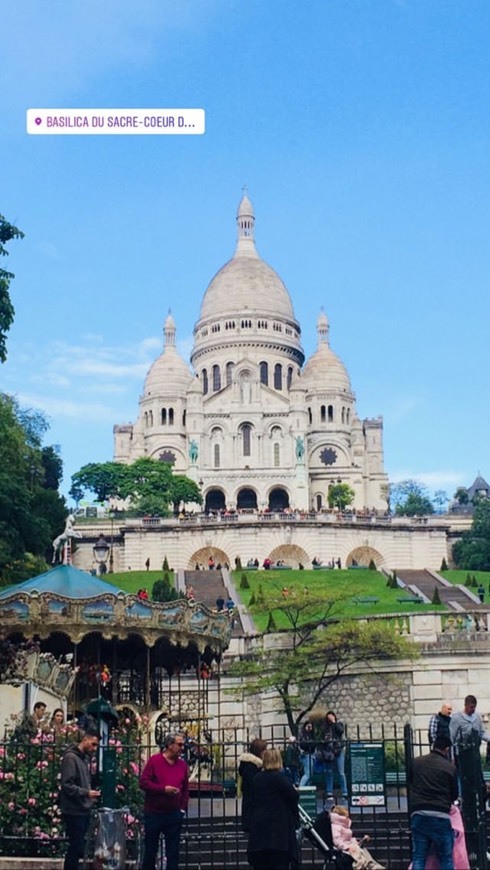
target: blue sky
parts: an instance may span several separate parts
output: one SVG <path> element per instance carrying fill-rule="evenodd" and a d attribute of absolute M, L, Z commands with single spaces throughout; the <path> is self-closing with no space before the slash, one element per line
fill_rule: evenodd
<path fill-rule="evenodd" d="M 470 485 L 478 470 L 489 479 L 488 437 L 490 418 L 488 395 L 490 148 L 489 0 L 295 0 L 66 0 L 2 2 L 0 177 L 0 211 L 26 233 L 24 241 L 9 244 L 16 320 L 10 334 L 8 362 L 0 368 L 0 388 L 18 395 L 22 403 L 45 410 L 52 426 L 47 440 L 61 445 L 66 481 L 84 463 L 112 458 L 112 424 L 135 419 L 145 372 L 162 347 L 162 325 L 170 306 L 176 321 L 179 348 L 187 356 L 205 287 L 234 250 L 236 209 L 244 183 L 255 206 L 257 248 L 289 287 L 307 356 L 316 348 L 316 321 L 321 305 L 329 316 L 331 346 L 348 367 L 360 416 L 384 416 L 386 468 L 392 480 L 413 477 L 452 494 L 458 485 Z M 205 136 L 27 136 L 24 117 L 28 107 L 127 107 L 204 107 L 207 126 Z"/>

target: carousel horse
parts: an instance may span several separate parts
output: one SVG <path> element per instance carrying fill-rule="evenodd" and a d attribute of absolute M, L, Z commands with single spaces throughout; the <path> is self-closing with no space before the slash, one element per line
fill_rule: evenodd
<path fill-rule="evenodd" d="M 71 513 L 67 518 L 63 532 L 54 539 L 53 544 L 53 553 L 52 564 L 55 563 L 62 549 L 69 539 L 74 538 L 81 538 L 83 534 L 74 528 L 75 518 Z"/>

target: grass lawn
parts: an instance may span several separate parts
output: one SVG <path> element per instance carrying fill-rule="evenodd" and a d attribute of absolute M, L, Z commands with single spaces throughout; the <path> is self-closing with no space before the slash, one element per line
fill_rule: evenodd
<path fill-rule="evenodd" d="M 150 596 L 154 582 L 163 578 L 163 573 L 161 569 L 157 571 L 140 571 L 122 572 L 110 574 L 106 574 L 102 579 L 114 585 L 128 593 L 136 594 L 140 588 L 146 588 Z M 168 572 L 171 584 L 174 584 L 173 572 Z"/>
<path fill-rule="evenodd" d="M 245 568 L 240 571 L 233 572 L 235 584 L 242 603 L 248 606 L 252 593 L 262 586 L 264 592 L 273 587 L 279 594 L 285 586 L 291 591 L 296 588 L 301 591 L 307 586 L 310 594 L 330 592 L 344 599 L 343 605 L 339 604 L 338 615 L 344 617 L 355 617 L 373 614 L 410 613 L 431 610 L 445 609 L 443 605 L 400 603 L 396 598 L 405 597 L 403 590 L 390 588 L 386 586 L 387 579 L 383 574 L 367 569 L 345 570 L 311 570 L 249 571 Z M 357 596 L 371 596 L 379 598 L 379 603 L 358 604 L 351 600 Z M 267 615 L 252 614 L 258 630 L 264 630 L 268 619 Z M 282 614 L 273 613 L 278 627 L 286 627 L 287 623 Z M 250 589 L 240 589 L 241 573 L 245 573 L 250 584 Z"/>
<path fill-rule="evenodd" d="M 486 591 L 489 587 L 490 581 L 490 572 L 480 571 L 452 570 L 441 572 L 439 572 L 444 578 L 455 584 L 465 585 L 465 582 L 468 575 L 476 577 L 478 583 L 482 582 L 486 589 Z"/>

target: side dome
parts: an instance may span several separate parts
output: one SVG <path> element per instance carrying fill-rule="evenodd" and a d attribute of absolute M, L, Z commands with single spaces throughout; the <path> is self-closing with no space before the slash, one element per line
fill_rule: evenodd
<path fill-rule="evenodd" d="M 168 395 L 185 394 L 193 380 L 193 376 L 185 362 L 175 349 L 165 348 L 162 354 L 157 358 L 148 371 L 144 384 L 143 397 Z"/>
<path fill-rule="evenodd" d="M 247 195 L 244 195 L 239 205 L 236 218 L 238 239 L 235 254 L 216 274 L 209 284 L 202 301 L 199 318 L 202 321 L 234 313 L 243 313 L 245 309 L 250 312 L 255 311 L 294 321 L 294 310 L 288 290 L 279 276 L 267 263 L 260 258 L 255 247 L 254 236 L 255 218 L 252 205 Z"/>
<path fill-rule="evenodd" d="M 304 386 L 309 390 L 324 388 L 352 393 L 352 389 L 349 376 L 346 368 L 338 356 L 331 350 L 328 338 L 329 326 L 327 317 L 322 310 L 317 322 L 318 347 L 306 363 L 301 374 L 301 380 Z"/>
<path fill-rule="evenodd" d="M 177 351 L 175 344 L 176 336 L 176 329 L 174 320 L 170 312 L 165 320 L 164 333 L 165 343 L 163 351 L 150 368 L 145 379 L 143 394 L 143 398 L 157 395 L 162 396 L 184 395 L 194 379 L 190 369 Z"/>

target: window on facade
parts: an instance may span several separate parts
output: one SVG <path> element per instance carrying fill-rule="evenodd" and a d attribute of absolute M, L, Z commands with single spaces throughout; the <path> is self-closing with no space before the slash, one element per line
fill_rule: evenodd
<path fill-rule="evenodd" d="M 243 451 L 243 456 L 251 456 L 251 428 L 250 424 L 244 424 L 242 427 Z"/>
<path fill-rule="evenodd" d="M 308 407 L 309 424 L 312 424 L 312 411 L 311 407 Z"/>
<path fill-rule="evenodd" d="M 227 386 L 230 386 L 232 382 L 232 376 L 233 372 L 234 364 L 233 362 L 228 362 L 226 366 L 226 382 Z"/>
<path fill-rule="evenodd" d="M 329 405 L 328 408 L 328 422 L 333 422 L 334 418 L 334 410 L 332 405 Z"/>
<path fill-rule="evenodd" d="M 320 409 L 320 418 L 322 423 L 325 423 L 326 421 L 326 408 L 323 404 Z"/>
<path fill-rule="evenodd" d="M 282 364 L 276 364 L 274 370 L 274 388 L 278 390 L 282 390 Z"/>
<path fill-rule="evenodd" d="M 168 412 L 169 424 L 169 425 L 173 425 L 174 423 L 174 409 L 172 408 L 170 408 Z"/>
<path fill-rule="evenodd" d="M 203 391 L 203 395 L 206 395 L 208 391 L 208 377 L 207 370 L 203 368 L 202 375 Z"/>
<path fill-rule="evenodd" d="M 220 466 L 220 445 L 215 443 L 214 448 L 214 468 L 219 468 Z"/>
<path fill-rule="evenodd" d="M 275 443 L 274 446 L 274 467 L 279 467 L 280 465 L 280 447 L 279 443 Z"/>
<path fill-rule="evenodd" d="M 342 424 L 345 424 L 345 407 L 342 407 L 341 414 L 341 420 Z"/>
<path fill-rule="evenodd" d="M 287 375 L 287 389 L 289 390 L 291 386 L 293 374 L 293 369 L 290 365 L 288 368 Z"/>
<path fill-rule="evenodd" d="M 350 408 L 348 408 L 346 412 L 346 423 L 349 424 L 350 422 Z"/>
<path fill-rule="evenodd" d="M 317 494 L 316 497 L 316 509 L 317 511 L 321 511 L 322 507 L 322 496 L 321 494 Z"/>
<path fill-rule="evenodd" d="M 149 413 L 145 412 L 144 417 L 144 423 L 146 429 L 148 426 L 148 414 Z"/>
<path fill-rule="evenodd" d="M 184 426 L 185 428 L 186 422 L 186 410 L 184 410 L 182 416 L 182 426 Z"/>
<path fill-rule="evenodd" d="M 167 419 L 167 412 L 165 408 L 162 408 L 161 411 L 161 423 L 162 425 L 166 425 Z"/>
<path fill-rule="evenodd" d="M 214 365 L 212 370 L 213 386 L 213 391 L 215 392 L 221 390 L 221 376 L 220 369 L 218 365 Z"/>
<path fill-rule="evenodd" d="M 265 385 L 268 386 L 268 364 L 265 360 L 260 363 L 260 382 Z"/>
<path fill-rule="evenodd" d="M 149 414 L 149 426 L 152 427 L 153 425 L 153 411 L 150 411 Z"/>

